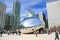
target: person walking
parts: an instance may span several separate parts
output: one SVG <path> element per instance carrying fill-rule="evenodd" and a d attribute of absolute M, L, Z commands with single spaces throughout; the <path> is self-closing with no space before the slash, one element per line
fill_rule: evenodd
<path fill-rule="evenodd" d="M 36 38 L 39 32 L 36 30 L 35 31 L 35 32 Z"/>
<path fill-rule="evenodd" d="M 21 31 L 19 30 L 18 32 L 20 36 Z"/>
<path fill-rule="evenodd" d="M 37 30 L 33 30 L 33 32 L 36 36 L 36 38 L 39 32 Z"/>
<path fill-rule="evenodd" d="M 50 30 L 48 30 L 48 35 L 50 35 Z"/>
<path fill-rule="evenodd" d="M 0 36 L 2 37 L 2 29 L 0 32 Z"/>
<path fill-rule="evenodd" d="M 0 37 L 1 35 L 1 29 L 0 31 Z"/>
<path fill-rule="evenodd" d="M 15 32 L 13 30 L 12 34 L 14 35 Z"/>
<path fill-rule="evenodd" d="M 8 37 L 10 35 L 10 31 L 8 31 Z"/>
<path fill-rule="evenodd" d="M 16 36 L 18 32 L 16 30 Z"/>
<path fill-rule="evenodd" d="M 55 40 L 58 39 L 59 40 L 59 36 L 57 30 L 55 33 Z"/>

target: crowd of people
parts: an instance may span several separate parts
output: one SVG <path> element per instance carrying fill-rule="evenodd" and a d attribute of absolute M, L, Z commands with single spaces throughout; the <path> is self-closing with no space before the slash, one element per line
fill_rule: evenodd
<path fill-rule="evenodd" d="M 9 37 L 10 34 L 14 34 L 13 35 L 15 34 L 18 35 L 16 34 L 20 35 L 21 33 L 21 31 L 19 30 L 15 31 L 17 30 L 10 30 L 3 32 L 3 30 L 0 30 L 0 36 L 1 38 L 3 33 L 7 33 Z M 55 31 L 55 40 L 58 39 L 59 40 L 59 35 L 58 31 Z M 39 32 L 40 31 L 36 30 L 32 29 L 34 35 L 35 33 L 36 37 L 38 36 Z M 47 31 L 42 30 L 41 33 L 42 34 L 46 32 Z M 51 32 L 49 29 L 48 32 L 49 36 Z"/>
<path fill-rule="evenodd" d="M 57 39 L 60 40 L 59 37 L 59 32 L 57 31 L 55 31 L 55 40 Z M 39 31 L 37 30 L 32 29 L 33 32 L 36 36 L 36 38 L 39 33 Z M 42 34 L 46 32 L 47 31 L 42 30 L 41 32 Z M 48 31 L 48 35 L 50 35 L 51 31 L 49 29 Z"/>
<path fill-rule="evenodd" d="M 15 34 L 18 35 L 16 34 L 20 35 L 21 31 L 19 30 L 15 31 L 17 30 L 11 30 L 5 31 L 7 30 L 3 31 L 5 30 L 0 30 L 0 36 L 1 38 L 3 33 L 4 33 L 8 34 L 9 37 L 10 34 L 14 34 L 13 35 Z"/>

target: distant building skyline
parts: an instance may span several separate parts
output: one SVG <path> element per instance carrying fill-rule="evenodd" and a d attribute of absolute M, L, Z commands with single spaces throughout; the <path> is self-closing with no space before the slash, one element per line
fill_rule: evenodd
<path fill-rule="evenodd" d="M 40 13 L 41 11 L 44 12 L 44 13 L 46 17 L 47 18 L 48 18 L 47 14 L 46 5 L 46 0 L 32 0 L 34 1 L 30 0 L 23 0 L 25 1 L 21 0 L 17 0 L 21 2 L 21 17 L 24 16 L 25 18 L 26 14 L 26 9 L 31 8 L 35 13 L 36 14 Z M 15 0 L 2 0 L 4 1 L 1 0 L 1 2 L 5 3 L 7 7 L 6 12 L 8 12 L 12 13 L 13 9 L 12 11 L 13 6 L 14 5 L 12 5 L 14 1 L 17 1 Z"/>
<path fill-rule="evenodd" d="M 5 19 L 6 9 L 6 5 L 4 3 L 0 2 L 0 29 L 3 29 L 5 25 Z"/>
<path fill-rule="evenodd" d="M 13 13 L 12 13 L 14 17 L 14 20 L 11 21 L 14 21 L 14 25 L 16 26 L 13 27 L 17 29 L 20 25 L 20 18 L 21 6 L 20 2 L 18 0 L 14 2 L 13 3 Z"/>

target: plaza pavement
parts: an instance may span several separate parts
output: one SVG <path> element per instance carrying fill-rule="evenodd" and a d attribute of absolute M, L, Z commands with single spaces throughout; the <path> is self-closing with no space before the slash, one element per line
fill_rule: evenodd
<path fill-rule="evenodd" d="M 49 34 L 51 35 L 45 34 L 38 34 L 38 37 L 37 37 L 33 34 L 26 34 L 16 35 L 12 35 L 12 34 L 8 36 L 8 34 L 3 34 L 3 35 L 1 38 L 0 36 L 0 40 L 54 40 L 55 38 L 55 34 L 53 33 Z M 60 38 L 60 35 L 59 36 Z"/>

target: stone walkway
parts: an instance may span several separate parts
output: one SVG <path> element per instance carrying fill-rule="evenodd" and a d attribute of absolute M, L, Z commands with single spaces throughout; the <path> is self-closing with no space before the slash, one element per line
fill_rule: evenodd
<path fill-rule="evenodd" d="M 1 36 L 0 39 L 1 40 L 54 40 L 55 38 L 55 37 L 54 33 L 53 33 L 49 35 L 47 34 L 38 34 L 38 37 L 37 37 L 33 34 L 26 34 L 16 35 L 12 35 L 12 34 L 8 36 L 7 34 L 3 34 L 2 38 Z M 60 38 L 60 35 L 59 36 Z"/>

